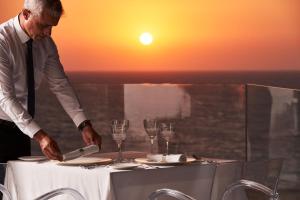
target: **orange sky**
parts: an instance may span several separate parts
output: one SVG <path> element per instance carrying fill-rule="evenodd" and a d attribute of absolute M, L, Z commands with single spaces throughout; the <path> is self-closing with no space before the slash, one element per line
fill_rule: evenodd
<path fill-rule="evenodd" d="M 258 70 L 300 70 L 300 0 L 228 0 L 224 1 L 218 0 L 153 0 L 149 1 L 135 0 L 122 1 L 118 0 L 62 0 L 66 12 L 59 24 L 53 31 L 53 36 L 59 49 L 61 59 L 67 71 L 92 71 L 96 70 L 115 71 L 142 70 Z M 3 22 L 16 15 L 22 7 L 23 0 L 0 0 L 0 21 Z M 148 46 L 141 45 L 138 40 L 140 34 L 145 31 L 152 32 L 154 39 L 153 45 Z"/>

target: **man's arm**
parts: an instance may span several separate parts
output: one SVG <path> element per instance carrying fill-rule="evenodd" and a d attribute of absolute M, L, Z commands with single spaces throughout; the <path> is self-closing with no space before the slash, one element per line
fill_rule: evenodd
<path fill-rule="evenodd" d="M 83 139 L 86 145 L 94 144 L 98 144 L 101 149 L 101 137 L 93 128 L 90 122 L 85 115 L 77 96 L 67 77 L 65 73 L 62 65 L 60 61 L 56 46 L 53 40 L 50 37 L 48 40 L 50 49 L 48 59 L 45 66 L 44 71 L 46 77 L 49 85 L 50 90 L 54 93 L 62 106 L 78 128 L 79 128 L 83 125 L 86 125 L 79 130 L 82 134 Z"/>

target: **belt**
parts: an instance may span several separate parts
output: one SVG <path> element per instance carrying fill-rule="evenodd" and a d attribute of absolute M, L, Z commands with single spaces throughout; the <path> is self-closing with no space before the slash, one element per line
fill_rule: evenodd
<path fill-rule="evenodd" d="M 0 119 L 0 127 L 1 125 L 13 128 L 17 127 L 15 123 L 10 121 Z"/>

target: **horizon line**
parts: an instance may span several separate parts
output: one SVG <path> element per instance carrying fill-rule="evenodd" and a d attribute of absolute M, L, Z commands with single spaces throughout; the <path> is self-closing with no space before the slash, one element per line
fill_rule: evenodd
<path fill-rule="evenodd" d="M 191 72 L 189 73 L 198 72 L 300 72 L 300 68 L 299 70 L 295 69 L 284 69 L 280 70 L 275 69 L 269 70 L 263 69 L 261 70 L 65 70 L 65 72 L 78 73 L 93 73 L 97 72 L 102 73 L 178 73 L 183 72 L 181 73 Z"/>

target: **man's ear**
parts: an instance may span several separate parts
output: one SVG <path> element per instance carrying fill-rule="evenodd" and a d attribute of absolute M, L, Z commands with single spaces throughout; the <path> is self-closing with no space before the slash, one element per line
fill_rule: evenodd
<path fill-rule="evenodd" d="M 31 14 L 31 11 L 27 9 L 23 9 L 22 12 L 22 14 L 25 20 L 28 20 Z"/>

